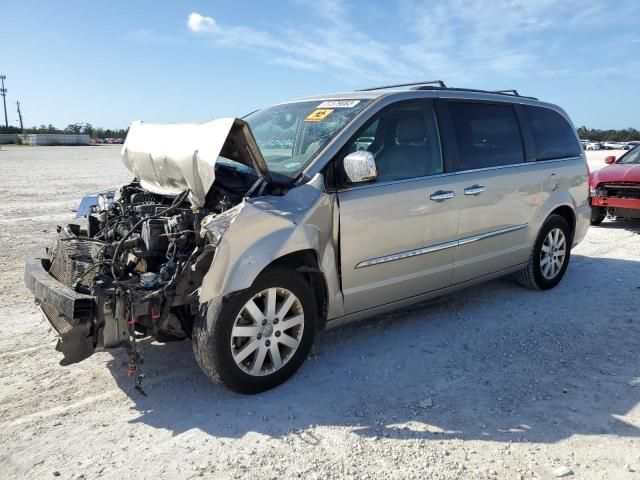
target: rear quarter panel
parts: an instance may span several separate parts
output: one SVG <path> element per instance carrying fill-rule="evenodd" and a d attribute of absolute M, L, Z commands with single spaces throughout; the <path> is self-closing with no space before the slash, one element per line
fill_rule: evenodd
<path fill-rule="evenodd" d="M 590 208 L 588 197 L 589 174 L 584 153 L 579 157 L 568 159 L 536 162 L 536 173 L 542 186 L 537 203 L 539 207 L 528 231 L 530 244 L 533 245 L 540 229 L 547 217 L 558 207 L 567 206 L 573 210 L 576 218 L 573 246 L 577 245 L 584 237 L 589 226 Z"/>

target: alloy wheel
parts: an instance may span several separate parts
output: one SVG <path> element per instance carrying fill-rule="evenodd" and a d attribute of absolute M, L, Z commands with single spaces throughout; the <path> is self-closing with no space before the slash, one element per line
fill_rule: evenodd
<path fill-rule="evenodd" d="M 553 228 L 546 236 L 541 249 L 540 256 L 540 268 L 543 276 L 548 280 L 554 279 L 561 271 L 566 258 L 566 250 L 567 246 L 565 234 L 560 228 Z"/>
<path fill-rule="evenodd" d="M 301 342 L 304 328 L 304 314 L 301 302 L 291 291 L 283 288 L 269 288 L 260 292 L 247 301 L 241 309 L 235 320 L 231 333 L 231 350 L 233 358 L 237 366 L 246 373 L 253 376 L 262 376 L 271 374 L 279 370 L 293 357 Z"/>

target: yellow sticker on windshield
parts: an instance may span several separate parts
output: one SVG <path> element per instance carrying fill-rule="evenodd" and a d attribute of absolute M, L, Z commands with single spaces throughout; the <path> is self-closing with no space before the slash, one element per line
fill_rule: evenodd
<path fill-rule="evenodd" d="M 306 122 L 317 122 L 323 120 L 333 112 L 333 109 L 317 109 L 309 115 L 303 120 Z"/>

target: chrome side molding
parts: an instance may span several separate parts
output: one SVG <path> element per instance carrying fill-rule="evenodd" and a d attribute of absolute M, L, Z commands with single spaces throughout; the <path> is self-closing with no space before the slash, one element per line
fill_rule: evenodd
<path fill-rule="evenodd" d="M 490 238 L 504 234 L 513 232 L 527 228 L 528 224 L 521 224 L 523 225 L 518 225 L 501 229 L 486 233 L 468 237 L 458 240 L 458 245 L 463 245 L 482 240 Z"/>
<path fill-rule="evenodd" d="M 393 254 L 385 256 L 373 258 L 359 263 L 355 266 L 356 269 L 402 259 L 439 251 L 458 246 L 458 241 L 451 241 L 427 247 Z"/>
<path fill-rule="evenodd" d="M 401 252 L 374 258 L 360 262 L 353 268 L 357 269 L 380 264 L 435 252 L 463 245 L 524 229 L 528 227 L 528 224 L 522 224 L 493 231 L 453 241 L 438 244 L 409 251 Z"/>

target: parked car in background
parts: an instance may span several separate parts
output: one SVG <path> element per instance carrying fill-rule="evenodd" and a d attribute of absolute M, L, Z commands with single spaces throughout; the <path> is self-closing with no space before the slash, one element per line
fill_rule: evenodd
<path fill-rule="evenodd" d="M 601 149 L 602 147 L 600 143 L 598 142 L 590 142 L 586 145 L 585 150 L 592 151 L 596 151 Z"/>
<path fill-rule="evenodd" d="M 620 217 L 631 219 L 640 219 L 640 144 L 617 159 L 613 156 L 606 157 L 604 162 L 609 165 L 590 174 L 590 201 L 592 208 L 591 225 L 599 225 L 608 216 L 613 218 Z"/>
<path fill-rule="evenodd" d="M 136 122 L 130 128 L 122 153 L 123 163 L 135 178 L 117 191 L 95 194 L 84 223 L 60 228 L 57 244 L 48 254 L 26 259 L 25 280 L 60 339 L 59 347 L 68 363 L 77 362 L 106 347 L 126 346 L 130 356 L 129 371 L 134 373 L 140 360 L 135 340 L 141 335 L 192 339 L 196 361 L 211 379 L 239 392 L 258 393 L 284 382 L 302 365 L 311 347 L 317 327 L 334 326 L 397 309 L 512 273 L 521 285 L 537 290 L 550 290 L 563 279 L 573 247 L 583 240 L 589 226 L 588 167 L 575 128 L 562 108 L 517 94 L 450 88 L 439 82 L 389 86 L 348 93 L 311 97 L 258 110 L 241 119 L 225 118 L 198 125 L 158 125 Z M 274 135 L 287 140 L 275 146 Z"/>
<path fill-rule="evenodd" d="M 627 143 L 614 141 L 606 141 L 608 142 L 604 142 L 604 148 L 608 150 L 627 150 L 630 148 Z"/>

